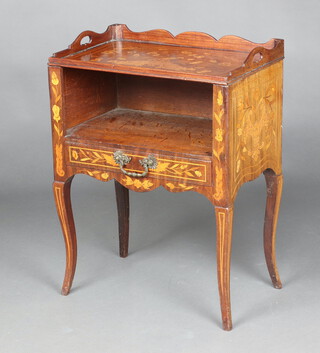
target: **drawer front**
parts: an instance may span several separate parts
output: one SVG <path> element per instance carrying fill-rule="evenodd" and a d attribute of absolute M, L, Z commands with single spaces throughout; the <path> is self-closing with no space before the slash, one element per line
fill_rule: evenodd
<path fill-rule="evenodd" d="M 147 176 L 149 178 L 170 179 L 195 184 L 209 185 L 211 177 L 210 173 L 211 167 L 211 162 L 209 159 L 205 161 L 193 159 L 186 159 L 178 157 L 164 156 L 153 153 L 157 160 L 157 165 L 156 169 L 149 169 Z M 119 167 L 120 166 L 114 162 L 113 154 L 117 149 L 104 150 L 100 149 L 94 149 L 76 146 L 68 146 L 68 164 L 101 169 L 119 173 L 122 173 Z M 132 159 L 124 168 L 126 171 L 130 172 L 143 173 L 143 168 L 138 161 L 146 157 L 150 154 L 149 153 L 143 154 L 127 151 L 123 149 L 120 150 Z"/>

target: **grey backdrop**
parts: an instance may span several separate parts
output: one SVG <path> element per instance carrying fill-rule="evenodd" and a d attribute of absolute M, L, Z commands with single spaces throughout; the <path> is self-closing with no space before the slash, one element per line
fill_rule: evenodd
<path fill-rule="evenodd" d="M 0 100 L 1 107 L 0 146 L 0 352 L 69 352 L 140 352 L 320 352 L 320 251 L 319 108 L 319 66 L 320 4 L 318 0 L 218 1 L 163 0 L 159 1 L 84 1 L 2 0 L 0 14 L 1 31 Z M 221 331 L 215 264 L 215 243 L 213 209 L 205 198 L 192 192 L 174 195 L 161 190 L 143 194 L 130 193 L 132 203 L 130 256 L 125 260 L 117 258 L 117 236 L 115 203 L 112 183 L 101 183 L 84 176 L 77 176 L 73 185 L 73 203 L 79 243 L 79 259 L 73 290 L 69 297 L 60 297 L 59 292 L 64 270 L 64 245 L 51 194 L 52 171 L 50 126 L 46 63 L 52 53 L 67 47 L 81 31 L 88 29 L 101 32 L 111 23 L 125 23 L 135 32 L 163 27 L 175 34 L 190 30 L 206 32 L 218 38 L 226 34 L 234 34 L 260 43 L 275 37 L 285 39 L 285 78 L 284 85 L 283 160 L 285 184 L 278 229 L 278 264 L 284 287 L 280 292 L 271 288 L 262 252 L 262 231 L 265 195 L 263 178 L 246 185 L 241 189 L 236 203 L 231 277 L 234 330 L 228 333 Z"/>

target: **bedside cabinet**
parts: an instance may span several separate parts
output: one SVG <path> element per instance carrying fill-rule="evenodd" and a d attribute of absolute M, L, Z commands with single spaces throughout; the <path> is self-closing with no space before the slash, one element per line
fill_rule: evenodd
<path fill-rule="evenodd" d="M 218 40 L 204 33 L 187 32 L 174 36 L 162 29 L 138 33 L 132 32 L 124 25 L 111 25 L 103 34 L 87 31 L 80 34 L 68 48 L 49 57 L 49 74 L 54 170 L 53 191 L 66 245 L 66 270 L 62 290 L 63 295 L 69 294 L 75 272 L 77 253 L 76 235 L 70 198 L 70 187 L 74 175 L 81 173 L 102 181 L 114 180 L 119 220 L 120 256 L 128 256 L 129 218 L 129 191 L 146 192 L 161 186 L 170 192 L 194 191 L 204 195 L 214 204 L 217 232 L 217 267 L 223 328 L 229 331 L 232 327 L 230 304 L 230 259 L 232 236 L 233 205 L 239 188 L 244 183 L 255 179 L 264 172 L 267 186 L 267 198 L 264 229 L 264 248 L 267 265 L 274 287 L 281 288 L 275 257 L 275 235 L 282 188 L 281 147 L 283 40 L 274 39 L 260 45 L 235 36 L 226 36 Z"/>

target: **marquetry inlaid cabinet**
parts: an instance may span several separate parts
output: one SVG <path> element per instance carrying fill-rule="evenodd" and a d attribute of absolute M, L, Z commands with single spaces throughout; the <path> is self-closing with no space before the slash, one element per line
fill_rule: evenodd
<path fill-rule="evenodd" d="M 267 198 L 264 229 L 264 248 L 267 265 L 274 287 L 281 288 L 275 260 L 275 234 L 282 188 L 281 145 L 283 39 L 273 39 L 260 45 L 235 36 L 226 36 L 218 40 L 204 33 L 188 32 L 174 36 L 162 29 L 138 33 L 132 32 L 124 25 L 111 25 L 103 34 L 87 31 L 81 33 L 69 47 L 49 57 L 49 75 L 54 168 L 53 191 L 65 241 L 67 258 L 62 292 L 65 296 L 70 291 L 76 267 L 76 236 L 70 198 L 70 185 L 75 174 L 82 173 L 102 181 L 114 180 L 119 219 L 120 257 L 128 256 L 129 212 L 129 190 L 141 192 L 151 191 L 160 186 L 171 192 L 197 191 L 205 196 L 214 204 L 217 230 L 217 267 L 223 326 L 228 331 L 232 326 L 230 303 L 230 259 L 232 232 L 233 204 L 240 186 L 264 173 L 267 186 Z"/>

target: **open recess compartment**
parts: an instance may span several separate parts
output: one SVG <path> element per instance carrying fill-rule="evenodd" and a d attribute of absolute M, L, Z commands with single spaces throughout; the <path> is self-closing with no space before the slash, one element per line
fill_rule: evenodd
<path fill-rule="evenodd" d="M 212 134 L 213 86 L 208 83 L 113 73 L 70 68 L 63 68 L 63 74 L 64 89 L 65 94 L 64 98 L 66 141 L 70 143 L 100 144 L 104 142 L 115 147 L 134 147 L 146 150 L 176 152 L 178 145 L 180 154 L 210 156 L 212 152 Z"/>

